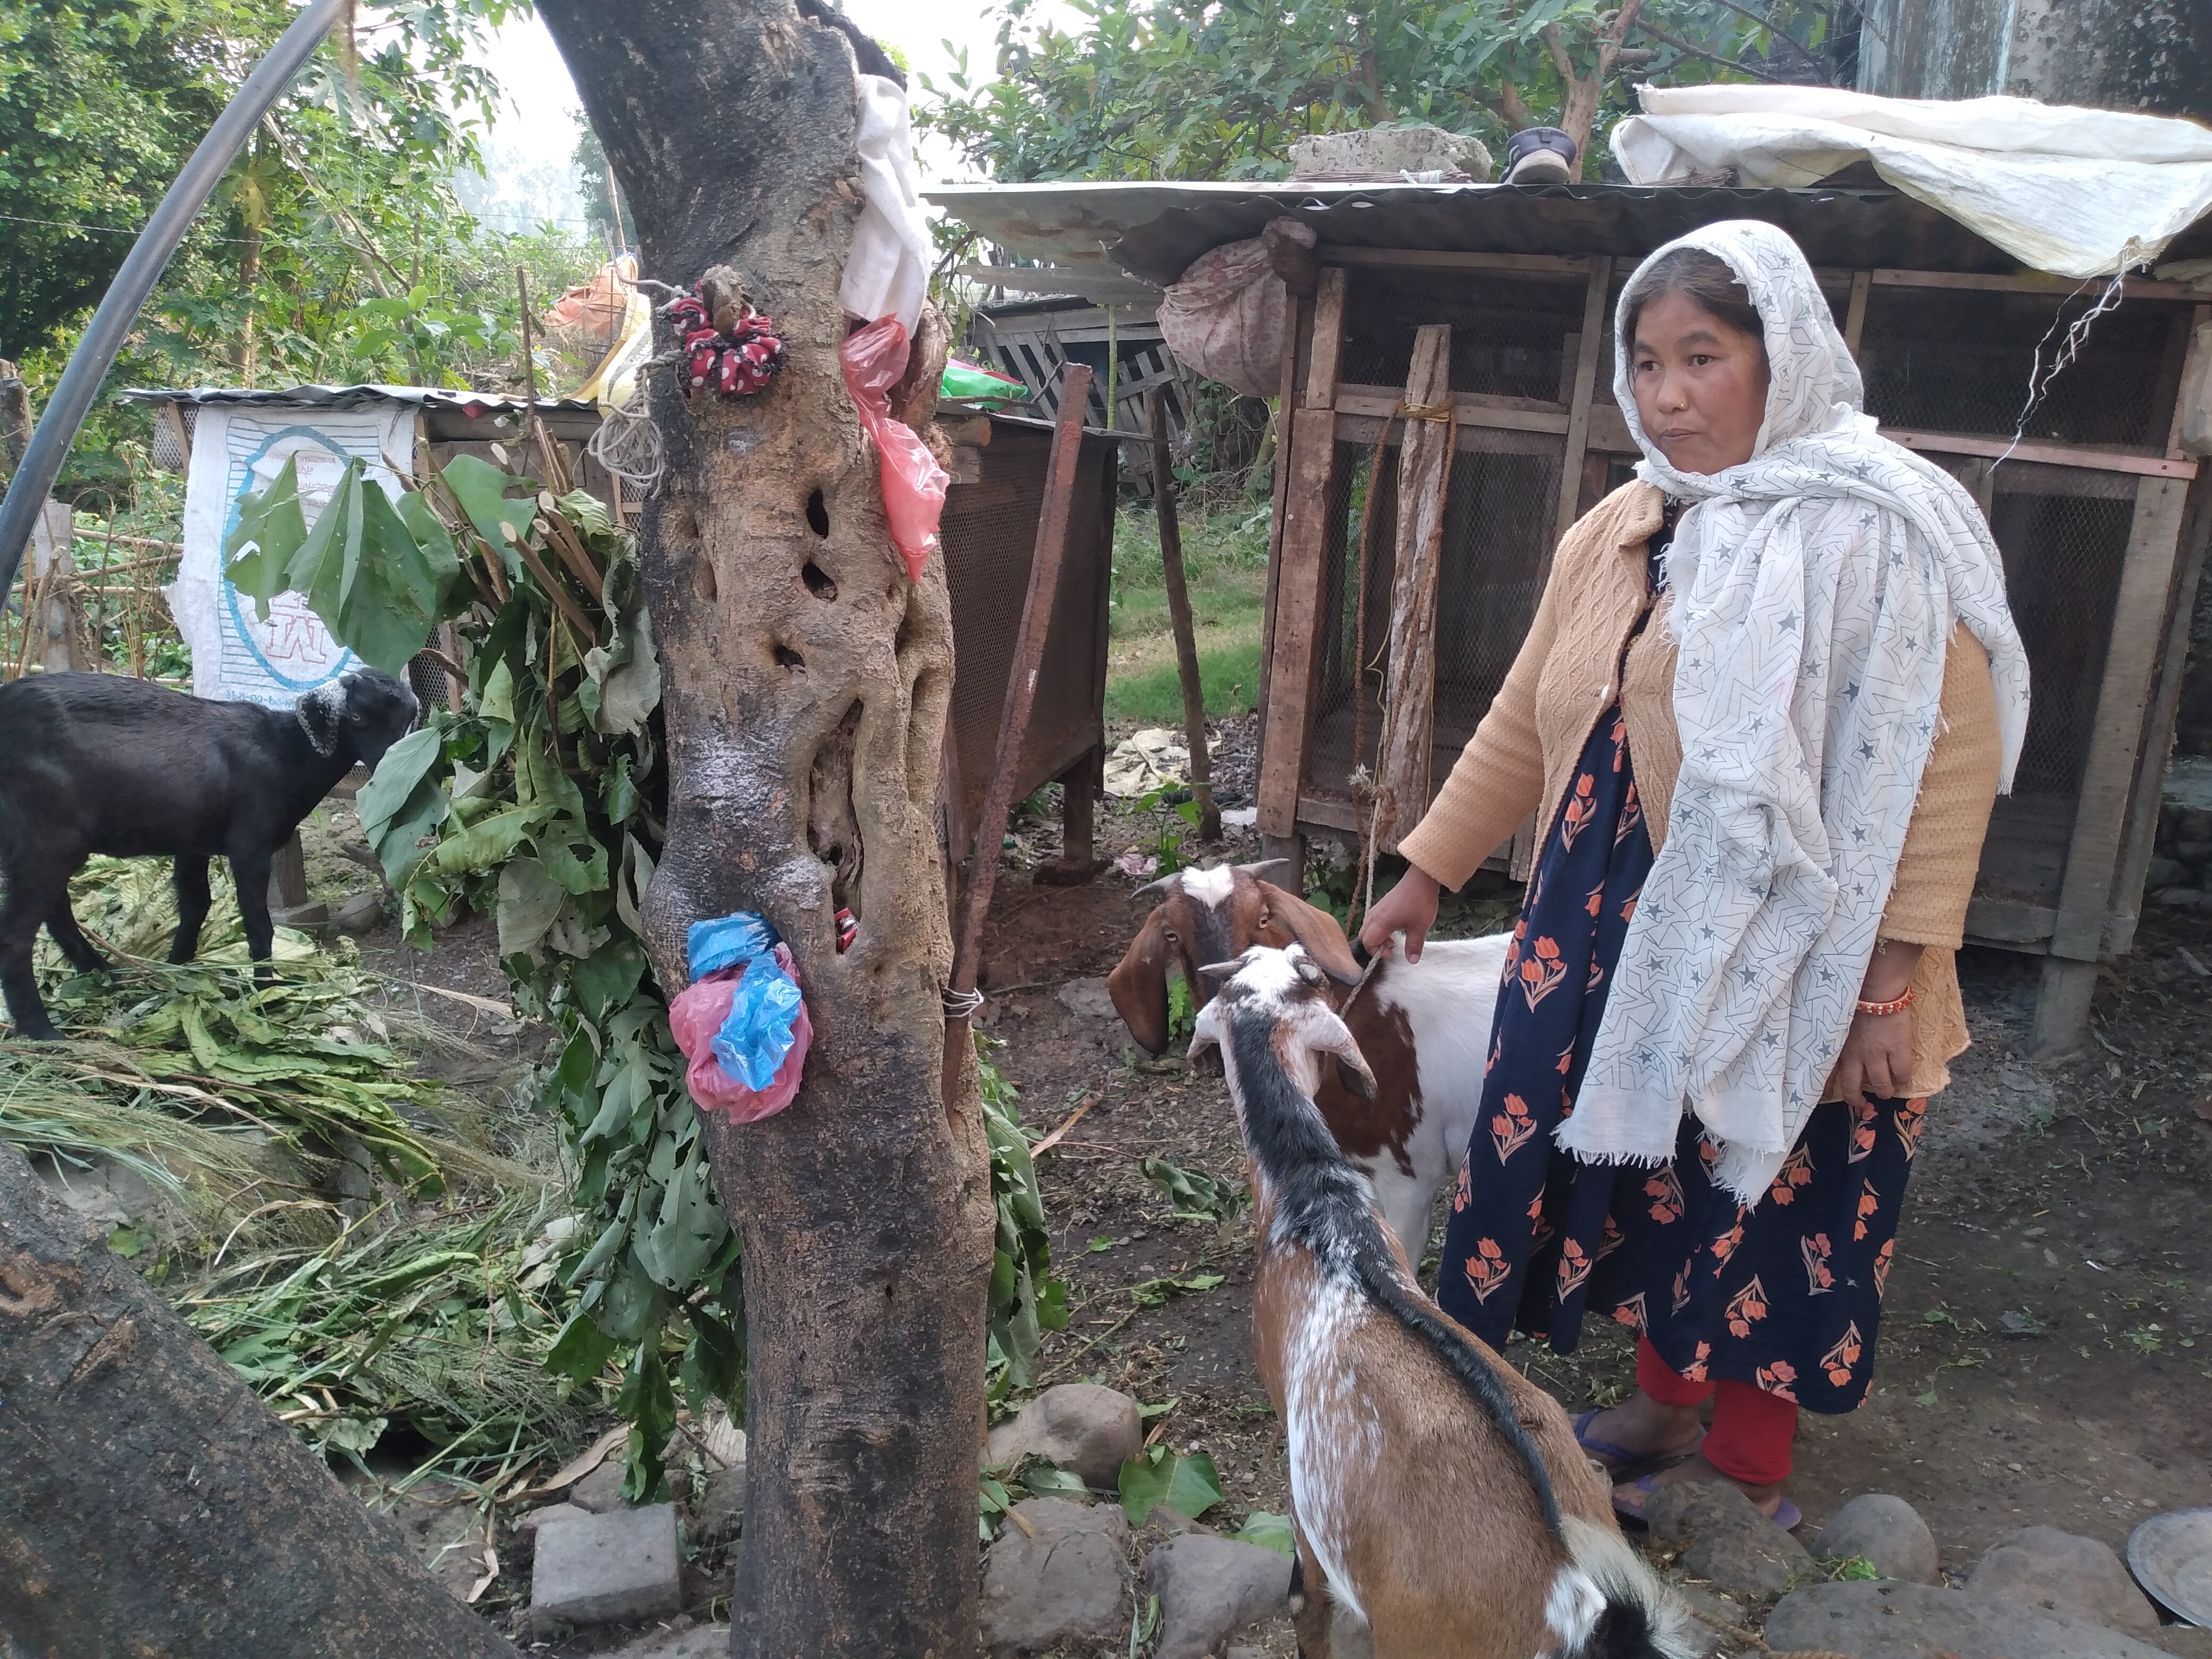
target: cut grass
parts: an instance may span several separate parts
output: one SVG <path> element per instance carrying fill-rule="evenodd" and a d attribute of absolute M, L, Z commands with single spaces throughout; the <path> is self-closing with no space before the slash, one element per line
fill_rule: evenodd
<path fill-rule="evenodd" d="M 1267 514 L 1264 506 L 1254 512 L 1192 520 L 1184 525 L 1185 563 L 1206 715 L 1220 719 L 1248 712 L 1256 705 L 1265 603 Z M 1105 712 L 1109 720 L 1146 725 L 1180 725 L 1182 705 L 1172 625 L 1161 568 L 1155 520 L 1149 506 L 1126 509 L 1117 523 L 1114 599 Z"/>

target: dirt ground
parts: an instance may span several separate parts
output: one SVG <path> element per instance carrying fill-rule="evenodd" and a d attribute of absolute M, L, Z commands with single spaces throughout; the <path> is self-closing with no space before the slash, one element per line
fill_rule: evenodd
<path fill-rule="evenodd" d="M 1928 1519 L 1954 1576 L 2008 1528 L 2042 1522 L 2119 1545 L 2146 1515 L 2212 1501 L 2212 920 L 2152 913 L 2130 957 L 2105 974 L 2087 1050 L 2054 1064 L 2025 1058 L 2039 967 L 2033 958 L 1969 950 L 1960 963 L 1974 1045 L 1933 1106 L 1903 1220 L 1869 1401 L 1850 1418 L 1804 1417 L 1790 1489 L 1814 1530 L 1850 1496 L 1876 1490 L 1904 1496 Z M 1155 1157 L 1218 1178 L 1243 1181 L 1242 1146 L 1218 1077 L 1141 1058 L 1104 1000 L 1103 981 L 1142 918 L 1129 896 L 1143 878 L 1114 867 L 1074 888 L 1036 884 L 1027 870 L 1059 850 L 1051 815 L 1019 820 L 990 917 L 981 1019 L 1034 1133 L 1084 1114 L 1039 1164 L 1059 1270 L 1071 1283 L 1069 1328 L 1048 1340 L 1038 1382 L 1092 1380 L 1173 1409 L 1154 1421 L 1159 1439 L 1215 1458 L 1229 1501 L 1209 1521 L 1288 1509 L 1282 1443 L 1249 1356 L 1249 1213 L 1220 1224 L 1178 1219 L 1139 1165 Z M 425 987 L 504 998 L 489 921 L 458 925 L 428 957 L 399 944 L 389 923 L 362 940 L 364 957 L 436 1014 L 495 1048 L 507 1067 L 532 1050 L 530 1032 Z M 1571 1359 L 1516 1343 L 1509 1356 L 1573 1410 L 1620 1398 L 1633 1370 L 1630 1338 L 1594 1320 Z M 342 808 L 309 834 L 317 896 L 339 897 L 374 880 L 337 852 L 351 831 Z M 1250 720 L 1228 722 L 1220 770 L 1225 799 L 1249 799 Z M 1150 847 L 1161 819 L 1101 811 L 1100 854 Z M 1224 843 L 1183 848 L 1186 857 L 1253 859 L 1257 846 L 1235 831 Z M 1291 1652 L 1286 1621 L 1259 1634 L 1263 1652 Z M 1176 1287 L 1214 1274 L 1210 1289 Z"/>

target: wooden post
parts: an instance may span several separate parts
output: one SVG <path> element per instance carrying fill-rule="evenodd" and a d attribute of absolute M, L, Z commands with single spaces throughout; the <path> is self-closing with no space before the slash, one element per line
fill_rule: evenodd
<path fill-rule="evenodd" d="M 1446 498 L 1455 433 L 1449 422 L 1408 414 L 1401 434 L 1394 555 L 1394 580 L 1389 625 L 1389 658 L 1374 774 L 1376 797 L 1372 850 L 1395 850 L 1401 831 L 1418 821 L 1429 806 L 1433 736 L 1436 629 Z M 1433 325 L 1417 328 L 1404 400 L 1409 409 L 1429 409 L 1449 403 L 1452 332 L 1449 325 Z M 1364 697 L 1364 663 L 1358 670 L 1356 694 Z M 1358 602 L 1364 611 L 1369 602 L 1363 572 Z"/>
<path fill-rule="evenodd" d="M 32 555 L 25 579 L 25 627 L 34 637 L 26 641 L 25 660 L 36 659 L 44 672 L 82 672 L 91 666 L 83 649 L 73 560 L 74 513 L 70 507 L 51 500 L 33 528 Z"/>
<path fill-rule="evenodd" d="M 1579 487 L 1583 461 L 1588 442 L 1590 413 L 1599 364 L 1602 361 L 1613 260 L 1601 255 L 1592 259 L 1585 301 L 1569 422 L 1558 479 L 1558 502 L 1554 541 L 1564 535 L 1579 515 Z M 1553 550 L 1547 549 L 1543 572 L 1548 574 Z"/>
<path fill-rule="evenodd" d="M 1203 689 L 1184 567 L 1164 403 L 1157 387 L 1146 398 L 1154 493 L 1164 582 L 1175 638 L 1189 757 L 1189 782 L 1201 808 L 1200 838 L 1211 842 L 1220 838 L 1220 815 L 1211 786 Z"/>
<path fill-rule="evenodd" d="M 1844 335 L 1847 348 L 1856 362 L 1861 360 L 1861 348 L 1872 281 L 1872 270 L 1861 269 L 1852 274 Z"/>

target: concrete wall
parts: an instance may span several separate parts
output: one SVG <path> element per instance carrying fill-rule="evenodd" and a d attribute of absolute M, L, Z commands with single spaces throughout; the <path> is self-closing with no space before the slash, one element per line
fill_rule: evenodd
<path fill-rule="evenodd" d="M 2003 92 L 2050 102 L 2188 116 L 2212 122 L 2212 0 L 1869 0 L 1860 52 L 1859 89 L 1893 96 L 1954 99 Z"/>

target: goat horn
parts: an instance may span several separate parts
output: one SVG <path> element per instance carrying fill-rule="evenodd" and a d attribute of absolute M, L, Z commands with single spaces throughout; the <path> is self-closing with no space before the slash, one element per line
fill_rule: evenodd
<path fill-rule="evenodd" d="M 1233 958 L 1227 961 L 1201 965 L 1197 971 L 1201 975 L 1231 975 L 1242 967 L 1241 959 Z"/>
<path fill-rule="evenodd" d="M 1277 858 L 1237 866 L 1237 870 L 1256 879 L 1271 879 L 1276 875 L 1288 872 L 1291 861 L 1286 858 Z"/>
<path fill-rule="evenodd" d="M 1132 891 L 1128 900 L 1133 904 L 1156 893 L 1164 893 L 1176 881 L 1178 872 L 1150 882 Z"/>

